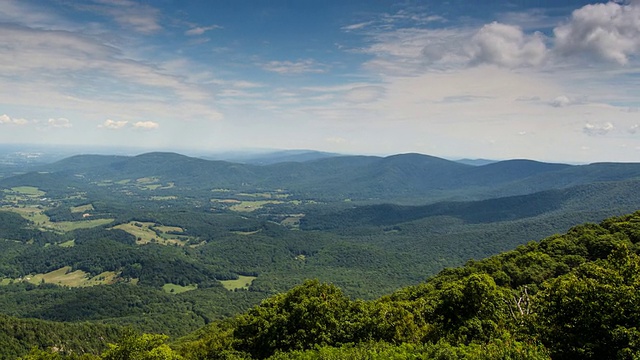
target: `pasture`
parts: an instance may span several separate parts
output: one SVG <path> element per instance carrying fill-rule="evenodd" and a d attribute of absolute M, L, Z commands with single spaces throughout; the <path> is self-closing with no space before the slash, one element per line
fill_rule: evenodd
<path fill-rule="evenodd" d="M 71 266 L 66 266 L 48 273 L 25 276 L 22 280 L 36 285 L 44 283 L 53 284 L 70 287 L 85 287 L 99 285 L 112 284 L 117 281 L 118 275 L 113 272 L 104 272 L 96 276 L 91 277 L 85 272 L 81 270 L 72 271 Z"/>
<path fill-rule="evenodd" d="M 183 246 L 192 238 L 187 236 L 171 234 L 170 232 L 177 233 L 181 233 L 185 230 L 179 227 L 167 226 L 159 225 L 152 222 L 143 222 L 133 221 L 128 223 L 115 226 L 114 229 L 120 229 L 129 233 L 136 237 L 136 242 L 138 245 L 142 245 L 150 243 L 156 243 L 164 245 L 174 245 Z"/>
<path fill-rule="evenodd" d="M 70 210 L 72 213 L 83 213 L 95 210 L 92 204 L 87 204 L 85 205 L 71 207 Z"/>
<path fill-rule="evenodd" d="M 240 289 L 244 290 L 248 290 L 252 283 L 257 277 L 239 275 L 238 279 L 234 280 L 222 280 L 220 281 L 227 290 L 232 291 Z"/>
<path fill-rule="evenodd" d="M 162 289 L 167 293 L 174 294 L 178 294 L 197 289 L 197 285 L 193 285 L 183 286 L 171 283 L 168 283 L 163 285 Z"/>

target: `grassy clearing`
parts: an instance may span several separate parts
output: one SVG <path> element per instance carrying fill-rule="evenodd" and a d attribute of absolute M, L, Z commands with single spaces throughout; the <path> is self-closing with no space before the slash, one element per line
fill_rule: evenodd
<path fill-rule="evenodd" d="M 234 199 L 211 199 L 211 202 L 215 202 L 225 204 L 238 204 L 242 203 L 242 201 Z"/>
<path fill-rule="evenodd" d="M 135 179 L 138 184 L 144 184 L 155 183 L 159 182 L 159 178 L 155 177 L 144 177 L 142 178 Z"/>
<path fill-rule="evenodd" d="M 91 211 L 95 210 L 92 204 L 88 204 L 79 206 L 73 207 L 71 207 L 70 210 L 73 213 L 82 213 Z"/>
<path fill-rule="evenodd" d="M 17 208 L 11 207 L 9 208 L 4 208 L 4 210 L 15 212 L 22 216 L 24 218 L 31 221 L 38 226 L 42 226 L 46 224 L 50 223 L 50 219 L 44 212 L 45 209 L 37 207 L 19 207 Z"/>
<path fill-rule="evenodd" d="M 124 185 L 129 183 L 132 180 L 128 179 L 124 179 L 122 180 L 116 181 L 116 184 L 120 185 Z"/>
<path fill-rule="evenodd" d="M 281 225 L 288 227 L 288 228 L 299 229 L 300 221 L 305 215 L 306 214 L 292 214 L 281 221 Z"/>
<path fill-rule="evenodd" d="M 180 286 L 180 285 L 175 284 L 171 283 L 168 283 L 163 285 L 162 289 L 167 293 L 174 294 L 178 294 L 197 289 L 197 285 Z"/>
<path fill-rule="evenodd" d="M 84 283 L 80 286 L 87 286 L 104 285 L 113 284 L 119 280 L 119 273 L 111 272 L 107 271 L 109 272 L 104 272 L 93 277 L 89 279 Z"/>
<path fill-rule="evenodd" d="M 86 193 L 77 193 L 77 194 L 69 196 L 65 199 L 70 200 L 76 199 L 81 200 L 86 200 Z"/>
<path fill-rule="evenodd" d="M 248 290 L 252 283 L 256 278 L 252 276 L 244 276 L 240 275 L 238 279 L 234 280 L 224 280 L 220 281 L 227 290 L 232 291 L 238 289 Z"/>
<path fill-rule="evenodd" d="M 37 228 L 43 231 L 48 231 L 65 232 L 72 231 L 76 229 L 82 229 L 95 227 L 105 225 L 111 223 L 115 219 L 97 219 L 76 221 L 56 222 L 51 222 L 48 216 L 43 212 L 47 209 L 40 207 L 7 207 L 2 210 L 12 211 L 18 213 L 24 218 L 33 222 Z"/>
<path fill-rule="evenodd" d="M 137 244 L 146 244 L 155 241 L 160 241 L 160 237 L 150 228 L 156 224 L 152 222 L 130 222 L 126 224 L 121 224 L 112 228 L 116 229 L 120 229 L 125 231 L 135 236 L 137 240 Z"/>
<path fill-rule="evenodd" d="M 162 185 L 160 184 L 147 184 L 139 186 L 140 189 L 147 190 L 156 190 L 162 187 Z"/>
<path fill-rule="evenodd" d="M 4 278 L 2 279 L 0 279 L 0 286 L 3 286 L 11 284 L 13 280 L 12 279 Z"/>
<path fill-rule="evenodd" d="M 46 229 L 50 229 L 65 232 L 74 231 L 72 230 L 91 228 L 108 224 L 114 221 L 114 219 L 95 219 L 91 220 L 72 221 L 60 222 L 50 222 L 43 227 Z"/>
<path fill-rule="evenodd" d="M 166 183 L 168 184 L 159 188 L 161 189 L 170 189 L 175 187 L 175 183 L 171 182 L 170 182 L 168 183 Z"/>
<path fill-rule="evenodd" d="M 158 201 L 176 200 L 177 198 L 177 196 L 150 196 L 151 200 Z"/>
<path fill-rule="evenodd" d="M 15 187 L 11 188 L 11 191 L 17 194 L 23 195 L 31 197 L 41 197 L 45 195 L 45 192 L 40 190 L 36 187 L 28 186 L 18 186 L 20 187 Z"/>
<path fill-rule="evenodd" d="M 282 201 L 272 200 L 262 200 L 260 201 L 241 201 L 240 203 L 230 206 L 230 210 L 238 212 L 252 212 L 262 208 L 263 207 L 268 204 L 282 204 Z"/>
<path fill-rule="evenodd" d="M 67 266 L 45 274 L 38 274 L 31 276 L 25 277 L 25 280 L 33 284 L 48 283 L 60 285 L 64 286 L 77 287 L 81 286 L 88 278 L 87 273 L 81 270 L 71 271 L 71 266 Z"/>
<path fill-rule="evenodd" d="M 104 272 L 96 276 L 90 278 L 87 273 L 81 270 L 71 271 L 73 269 L 69 266 L 61 268 L 45 274 L 37 274 L 25 277 L 22 281 L 26 281 L 35 284 L 47 283 L 71 287 L 85 287 L 98 285 L 113 284 L 118 280 L 118 274 L 111 272 Z"/>
<path fill-rule="evenodd" d="M 231 232 L 234 234 L 241 235 L 251 235 L 256 234 L 262 231 L 262 229 L 257 229 L 259 230 L 251 231 L 235 231 Z"/>
<path fill-rule="evenodd" d="M 71 240 L 58 244 L 59 247 L 68 248 L 75 246 L 75 240 Z"/>
<path fill-rule="evenodd" d="M 164 245 L 172 245 L 176 244 L 183 247 L 192 238 L 187 236 L 168 234 L 168 232 L 183 232 L 184 230 L 179 227 L 164 226 L 158 225 L 152 222 L 137 222 L 133 221 L 126 224 L 121 224 L 114 227 L 114 228 L 123 230 L 135 236 L 137 240 L 136 243 L 140 245 L 151 243 L 158 243 Z"/>
<path fill-rule="evenodd" d="M 180 227 L 172 226 L 155 225 L 153 228 L 163 233 L 167 233 L 171 232 L 178 233 L 183 233 L 184 231 L 184 229 Z"/>

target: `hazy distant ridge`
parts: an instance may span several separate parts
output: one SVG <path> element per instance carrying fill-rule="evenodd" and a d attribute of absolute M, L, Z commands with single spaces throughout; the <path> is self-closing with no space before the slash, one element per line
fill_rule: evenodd
<path fill-rule="evenodd" d="M 283 162 L 266 165 L 254 165 L 201 159 L 173 153 L 154 152 L 131 157 L 95 155 L 78 155 L 38 168 L 43 171 L 84 177 L 88 179 L 107 179 L 116 180 L 154 176 L 194 189 L 209 189 L 219 187 L 237 187 L 239 183 L 256 188 L 282 188 L 310 198 L 352 198 L 356 200 L 386 201 L 391 199 L 422 202 L 434 202 L 440 200 L 465 200 L 482 199 L 503 196 L 524 195 L 546 190 L 567 188 L 572 186 L 607 181 L 617 181 L 640 178 L 640 163 L 600 163 L 588 165 L 553 164 L 528 160 L 507 160 L 480 166 L 474 166 L 422 154 L 402 154 L 385 157 L 367 156 L 348 156 L 330 157 L 302 162 Z"/>

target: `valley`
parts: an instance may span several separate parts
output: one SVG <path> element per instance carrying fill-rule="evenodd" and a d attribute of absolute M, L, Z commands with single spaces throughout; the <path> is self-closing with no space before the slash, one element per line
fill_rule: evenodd
<path fill-rule="evenodd" d="M 131 326 L 141 332 L 162 332 L 177 338 L 210 323 L 243 312 L 265 299 L 314 278 L 337 285 L 351 299 L 370 300 L 419 283 L 443 269 L 507 251 L 533 240 L 569 230 L 574 225 L 634 211 L 640 207 L 640 168 L 635 164 L 616 164 L 575 166 L 519 161 L 472 166 L 412 153 L 385 158 L 365 157 L 333 157 L 299 163 L 249 165 L 197 159 L 170 153 L 151 153 L 132 157 L 76 156 L 0 179 L 0 312 L 12 316 L 67 322 L 87 321 L 102 325 Z"/>

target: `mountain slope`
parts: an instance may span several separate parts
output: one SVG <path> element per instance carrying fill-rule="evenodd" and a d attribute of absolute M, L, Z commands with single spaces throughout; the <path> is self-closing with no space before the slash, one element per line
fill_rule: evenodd
<path fill-rule="evenodd" d="M 508 221 L 534 217 L 547 213 L 601 211 L 607 209 L 612 210 L 629 211 L 640 207 L 640 179 L 616 182 L 606 182 L 575 186 L 563 189 L 543 191 L 531 194 L 496 198 L 476 201 L 456 202 L 441 202 L 420 206 L 406 206 L 387 204 L 361 206 L 329 213 L 309 213 L 301 222 L 301 228 L 309 230 L 322 230 L 359 226 L 388 226 L 426 218 L 446 216 L 458 219 L 467 224 L 475 224 Z"/>

